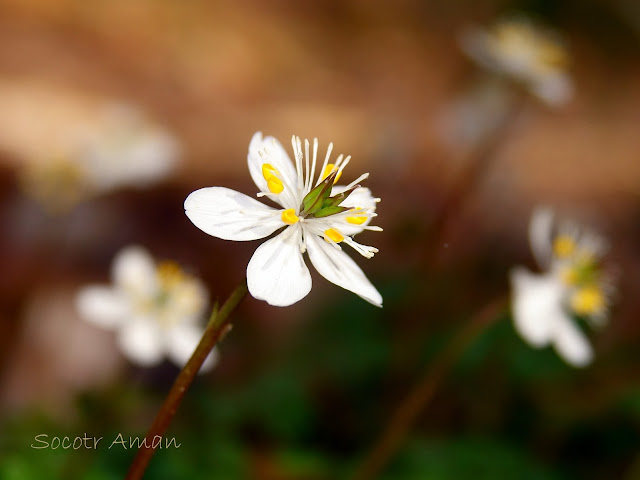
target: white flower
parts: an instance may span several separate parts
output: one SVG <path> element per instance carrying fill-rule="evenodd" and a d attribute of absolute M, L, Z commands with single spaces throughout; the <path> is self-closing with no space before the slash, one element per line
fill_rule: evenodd
<path fill-rule="evenodd" d="M 177 139 L 167 131 L 149 122 L 140 111 L 132 106 L 117 104 L 104 109 L 98 119 L 73 135 L 73 141 L 69 140 L 46 157 L 32 159 L 22 171 L 21 184 L 26 193 L 37 200 L 46 208 L 53 211 L 65 211 L 91 196 L 126 186 L 143 187 L 159 181 L 169 175 L 177 165 L 180 149 Z"/>
<path fill-rule="evenodd" d="M 334 186 L 351 158 L 340 155 L 334 163 L 328 163 L 334 145 L 330 144 L 317 180 L 315 174 L 317 160 L 318 142 L 314 140 L 311 156 L 309 142 L 305 140 L 304 149 L 299 138 L 292 137 L 295 167 L 279 142 L 273 137 L 263 138 L 259 131 L 253 137 L 249 146 L 248 161 L 250 174 L 260 191 L 257 196 L 266 196 L 282 208 L 269 207 L 244 194 L 222 187 L 204 188 L 191 193 L 185 201 L 186 214 L 197 227 L 210 235 L 227 240 L 245 241 L 263 238 L 284 227 L 283 231 L 258 247 L 247 266 L 247 280 L 249 291 L 254 297 L 276 306 L 291 305 L 306 296 L 312 287 L 311 275 L 303 259 L 303 252 L 308 252 L 311 262 L 319 273 L 331 282 L 353 292 L 376 306 L 382 306 L 382 297 L 357 265 L 342 249 L 340 244 L 346 244 L 368 259 L 378 250 L 355 242 L 352 236 L 365 230 L 381 231 L 379 227 L 368 226 L 379 200 L 374 198 L 368 189 L 356 185 L 369 176 L 365 173 L 347 186 Z"/>
<path fill-rule="evenodd" d="M 117 330 L 118 343 L 125 356 L 135 363 L 145 366 L 157 365 L 165 355 L 182 367 L 188 360 L 198 344 L 204 330 L 200 323 L 207 305 L 207 293 L 201 281 L 184 273 L 176 263 L 167 261 L 156 264 L 146 250 L 136 246 L 130 246 L 118 253 L 113 262 L 113 286 L 96 285 L 83 288 L 76 297 L 76 305 L 81 315 L 89 322 L 104 328 Z M 216 363 L 218 354 L 214 349 L 204 362 L 201 371 L 209 370 Z"/>
<path fill-rule="evenodd" d="M 601 238 L 591 233 L 582 231 L 576 225 L 567 222 L 556 225 L 553 212 L 545 207 L 533 212 L 529 230 L 530 244 L 535 258 L 544 273 L 534 274 L 521 267 L 514 269 L 510 275 L 514 292 L 512 301 L 515 327 L 524 340 L 535 347 L 552 345 L 567 362 L 575 366 L 584 366 L 592 361 L 593 350 L 586 336 L 575 322 L 574 317 L 581 317 L 594 326 L 601 326 L 606 322 L 609 299 L 612 293 L 611 281 L 601 270 L 599 260 L 605 249 L 605 244 Z"/>
<path fill-rule="evenodd" d="M 483 67 L 521 83 L 535 95 L 552 106 L 557 106 L 568 102 L 573 94 L 573 85 L 567 73 L 568 55 L 564 46 L 556 35 L 544 30 L 523 18 L 501 20 L 488 30 L 476 28 L 465 31 L 461 38 L 462 48 L 470 57 Z"/>

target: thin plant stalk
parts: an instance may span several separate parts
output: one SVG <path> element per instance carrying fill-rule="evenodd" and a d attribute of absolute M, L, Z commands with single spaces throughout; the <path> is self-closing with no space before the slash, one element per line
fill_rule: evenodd
<path fill-rule="evenodd" d="M 473 192 L 474 188 L 482 178 L 491 168 L 493 161 L 511 134 L 516 124 L 518 118 L 524 109 L 527 97 L 521 93 L 514 93 L 514 97 L 511 101 L 499 124 L 485 137 L 457 177 L 444 203 L 436 215 L 430 226 L 431 236 L 430 244 L 424 249 L 426 256 L 424 260 L 426 268 L 431 268 L 436 258 L 431 256 L 441 251 L 440 247 L 445 243 L 451 220 L 458 213 L 465 202 Z"/>
<path fill-rule="evenodd" d="M 205 360 L 213 348 L 230 327 L 230 315 L 247 294 L 247 285 L 245 279 L 231 294 L 221 308 L 214 307 L 209 321 L 201 339 L 194 352 L 175 380 L 156 417 L 134 459 L 125 478 L 127 480 L 136 480 L 141 479 L 156 449 L 153 445 L 155 439 L 164 435 L 177 411 L 187 390 L 192 383 Z"/>
<path fill-rule="evenodd" d="M 425 410 L 442 380 L 471 343 L 495 320 L 506 305 L 506 299 L 501 298 L 490 303 L 478 312 L 465 327 L 460 330 L 445 348 L 427 368 L 424 374 L 396 409 L 386 427 L 367 454 L 352 478 L 356 480 L 367 480 L 375 478 L 380 474 L 400 447 L 422 412 Z"/>

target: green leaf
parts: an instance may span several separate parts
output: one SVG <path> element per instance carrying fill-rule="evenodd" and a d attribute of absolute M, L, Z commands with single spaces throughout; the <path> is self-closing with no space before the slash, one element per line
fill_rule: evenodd
<path fill-rule="evenodd" d="M 316 218 L 320 218 L 325 217 L 346 211 L 351 209 L 347 207 L 333 206 L 326 206 L 328 207 L 323 206 L 322 208 L 315 212 L 312 216 Z"/>

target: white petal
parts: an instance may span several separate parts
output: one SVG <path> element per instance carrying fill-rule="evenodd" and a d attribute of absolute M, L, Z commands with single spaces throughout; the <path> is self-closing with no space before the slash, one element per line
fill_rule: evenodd
<path fill-rule="evenodd" d="M 181 323 L 165 332 L 165 342 L 168 355 L 178 366 L 183 367 L 187 362 L 195 350 L 201 339 L 203 332 L 203 328 L 187 323 Z M 205 360 L 199 372 L 200 374 L 210 370 L 218 362 L 218 352 L 215 347 Z"/>
<path fill-rule="evenodd" d="M 208 234 L 223 239 L 241 241 L 253 240 L 263 238 L 269 235 L 279 228 L 285 225 L 281 218 L 281 213 L 242 193 L 223 187 L 211 187 L 200 189 L 191 193 L 185 201 L 184 206 L 186 214 L 196 227 Z"/>
<path fill-rule="evenodd" d="M 549 74 L 544 76 L 536 81 L 531 83 L 531 88 L 533 93 L 542 100 L 552 106 L 558 107 L 563 105 L 570 101 L 573 95 L 573 86 L 571 81 L 567 75 L 558 73 L 556 74 Z"/>
<path fill-rule="evenodd" d="M 89 286 L 80 290 L 76 296 L 75 301 L 76 307 L 81 316 L 90 323 L 103 328 L 112 329 L 120 325 L 130 312 L 130 305 L 126 296 L 120 291 L 109 287 L 99 286 Z"/>
<path fill-rule="evenodd" d="M 566 320 L 556 324 L 554 328 L 554 336 L 552 343 L 559 354 L 564 358 L 566 362 L 576 367 L 581 367 L 585 366 L 591 362 L 593 358 L 593 350 L 585 334 L 573 323 L 572 319 L 568 318 Z"/>
<path fill-rule="evenodd" d="M 157 282 L 156 269 L 154 261 L 150 254 L 144 248 L 137 246 L 129 246 L 120 251 L 114 259 L 113 270 L 113 276 L 116 287 L 126 292 L 145 297 L 149 297 L 154 295 L 157 289 Z"/>
<path fill-rule="evenodd" d="M 268 196 L 284 207 L 297 209 L 302 200 L 299 196 L 298 176 L 295 166 L 278 140 L 271 136 L 263 138 L 261 132 L 257 132 L 253 137 L 249 145 L 248 160 L 249 171 L 253 180 L 262 193 L 270 193 L 265 179 L 262 173 L 262 165 L 266 163 L 271 165 L 281 174 L 284 185 L 283 193 L 270 195 Z"/>
<path fill-rule="evenodd" d="M 277 236 L 265 242 L 256 250 L 247 267 L 247 280 L 249 292 L 254 297 L 275 306 L 288 306 L 304 298 L 309 292 L 311 288 L 311 277 L 308 269 L 305 264 L 300 250 L 301 242 L 301 230 L 299 224 L 295 224 L 284 231 Z"/>
<path fill-rule="evenodd" d="M 119 333 L 118 339 L 118 343 L 125 356 L 134 363 L 144 366 L 151 366 L 157 364 L 162 360 L 164 353 L 164 341 L 161 329 L 155 321 L 151 318 L 141 317 L 132 320 L 123 326 Z"/>
<path fill-rule="evenodd" d="M 305 239 L 310 260 L 318 272 L 329 281 L 350 291 L 356 294 L 373 305 L 380 307 L 382 306 L 382 296 L 367 278 L 360 268 L 347 254 L 328 243 L 323 239 L 315 235 L 307 235 Z"/>
<path fill-rule="evenodd" d="M 546 269 L 550 266 L 552 255 L 552 234 L 554 222 L 554 214 L 553 210 L 547 207 L 537 207 L 532 214 L 529 226 L 529 241 L 532 252 L 536 261 L 541 268 Z"/>
<path fill-rule="evenodd" d="M 341 204 L 342 207 L 365 208 L 374 214 L 378 202 L 369 189 L 365 187 L 360 187 L 353 191 Z M 355 225 L 346 223 L 341 223 L 340 230 L 344 235 L 352 236 L 363 231 L 365 226 L 369 225 L 371 221 L 371 216 L 361 225 Z M 345 186 L 333 186 L 331 196 L 344 192 L 346 190 Z"/>
<path fill-rule="evenodd" d="M 557 278 L 551 275 L 535 275 L 522 268 L 517 268 L 511 272 L 511 279 L 513 291 L 512 298 L 513 317 L 516 329 L 523 339 L 535 347 L 545 346 L 551 341 L 556 324 L 566 321 L 567 316 L 562 307 L 562 299 L 564 292 L 564 288 Z"/>

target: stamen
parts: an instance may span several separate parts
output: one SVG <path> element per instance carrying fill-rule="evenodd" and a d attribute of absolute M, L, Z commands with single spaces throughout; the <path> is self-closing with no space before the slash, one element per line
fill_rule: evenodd
<path fill-rule="evenodd" d="M 299 217 L 295 214 L 295 209 L 287 209 L 283 211 L 282 210 L 281 218 L 284 223 L 288 225 L 292 225 L 298 222 L 299 221 Z"/>
<path fill-rule="evenodd" d="M 324 162 L 322 167 L 320 171 L 325 172 L 327 167 L 330 156 L 333 149 L 333 143 L 330 143 L 328 147 Z M 318 179 L 316 186 L 321 183 L 324 178 L 326 178 L 326 175 L 320 175 Z"/>
<path fill-rule="evenodd" d="M 300 142 L 299 138 L 294 135 L 292 138 L 292 146 L 294 153 L 296 164 L 298 183 L 299 187 L 301 187 L 303 183 L 302 170 L 302 152 L 300 146 Z"/>
<path fill-rule="evenodd" d="M 365 216 L 359 216 L 357 217 L 347 217 L 346 220 L 348 223 L 356 225 L 361 225 L 366 222 L 368 218 Z"/>
<path fill-rule="evenodd" d="M 344 242 L 346 243 L 363 256 L 368 259 L 373 257 L 376 252 L 377 254 L 379 250 L 377 248 L 360 244 L 356 242 L 350 237 L 345 237 Z"/>
<path fill-rule="evenodd" d="M 345 187 L 345 191 L 350 189 L 362 181 L 368 178 L 369 177 L 369 173 L 364 173 L 366 174 L 363 174 L 355 180 Z M 377 201 L 379 201 L 379 199 L 374 199 Z"/>
<path fill-rule="evenodd" d="M 562 281 L 567 285 L 571 286 L 573 285 L 577 285 L 579 280 L 579 275 L 575 267 L 568 267 L 563 269 L 560 273 Z"/>
<path fill-rule="evenodd" d="M 300 137 L 296 137 L 297 149 L 300 161 L 299 160 L 298 182 L 298 187 L 299 189 L 303 188 L 304 183 L 304 173 L 302 161 L 304 157 L 303 158 L 302 143 Z"/>
<path fill-rule="evenodd" d="M 559 235 L 554 239 L 553 244 L 553 250 L 555 255 L 559 258 L 567 258 L 575 252 L 576 247 L 576 243 L 573 237 L 566 235 Z"/>
<path fill-rule="evenodd" d="M 305 139 L 305 158 L 306 162 L 305 165 L 306 169 L 305 176 L 304 188 L 306 189 L 306 188 L 309 183 L 310 170 L 309 165 L 309 143 L 308 139 Z"/>
<path fill-rule="evenodd" d="M 346 221 L 351 224 L 357 225 L 361 225 L 367 221 L 368 217 L 364 214 L 364 210 L 359 207 L 356 208 L 351 212 L 359 216 L 351 216 L 346 218 Z"/>
<path fill-rule="evenodd" d="M 345 238 L 338 230 L 333 228 L 330 228 L 324 231 L 324 239 L 329 243 L 333 242 L 335 243 L 339 243 L 346 239 Z"/>
<path fill-rule="evenodd" d="M 183 281 L 186 277 L 179 265 L 179 264 L 173 261 L 163 261 L 158 263 L 156 270 L 156 275 L 162 288 L 167 288 L 175 285 Z"/>
<path fill-rule="evenodd" d="M 317 138 L 314 138 L 313 151 L 313 156 L 310 177 L 306 190 L 310 191 L 311 190 L 311 186 L 314 180 L 317 160 L 318 145 L 318 141 Z"/>
<path fill-rule="evenodd" d="M 336 182 L 340 177 L 344 169 L 348 164 L 350 161 L 351 157 L 349 154 L 340 165 L 336 177 Z"/>
<path fill-rule="evenodd" d="M 591 286 L 584 287 L 576 291 L 572 296 L 570 300 L 570 305 L 573 311 L 579 315 L 589 316 L 601 311 L 602 311 L 605 305 L 605 298 L 600 288 L 595 285 L 589 285 Z"/>
<path fill-rule="evenodd" d="M 336 167 L 335 164 L 328 163 L 324 169 L 321 179 L 322 180 L 326 179 L 329 175 L 335 171 L 336 171 Z M 334 180 L 334 183 L 337 182 L 341 175 L 341 170 L 338 170 L 338 172 Z"/>
<path fill-rule="evenodd" d="M 265 163 L 262 166 L 262 174 L 267 182 L 267 186 L 270 192 L 276 194 L 280 194 L 284 188 L 282 180 L 279 179 L 280 173 L 271 164 Z"/>

